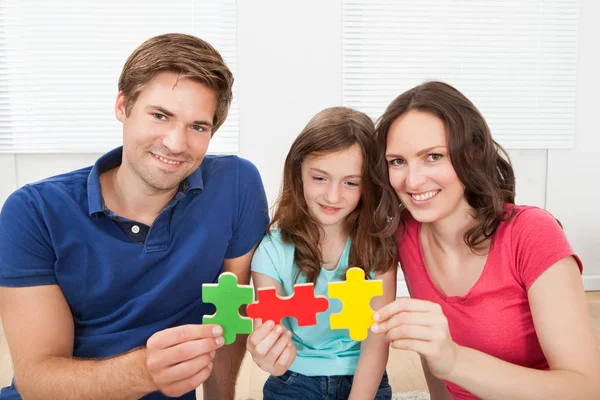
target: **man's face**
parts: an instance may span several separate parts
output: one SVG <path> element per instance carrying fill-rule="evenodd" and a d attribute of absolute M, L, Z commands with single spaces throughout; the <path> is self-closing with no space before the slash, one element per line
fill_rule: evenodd
<path fill-rule="evenodd" d="M 119 92 L 115 106 L 117 119 L 123 123 L 123 159 L 121 167 L 127 170 L 126 179 L 140 180 L 152 191 L 166 191 L 176 189 L 182 181 L 198 168 L 205 155 L 212 135 L 213 127 L 212 123 L 217 104 L 215 92 L 201 83 L 185 78 L 179 78 L 178 74 L 170 72 L 160 72 L 141 91 L 127 117 L 125 113 L 125 97 Z"/>

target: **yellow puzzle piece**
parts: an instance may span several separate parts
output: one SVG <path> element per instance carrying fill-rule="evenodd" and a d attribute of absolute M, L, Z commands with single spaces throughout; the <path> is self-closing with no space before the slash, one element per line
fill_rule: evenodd
<path fill-rule="evenodd" d="M 330 325 L 331 329 L 349 329 L 349 335 L 353 340 L 360 341 L 367 339 L 369 329 L 374 323 L 373 318 L 374 312 L 369 305 L 372 297 L 383 295 L 383 284 L 381 280 L 365 281 L 364 270 L 354 267 L 347 270 L 346 281 L 342 282 L 333 282 L 328 284 L 328 296 L 331 298 L 336 298 L 340 299 L 343 305 L 342 312 L 330 315 Z"/>

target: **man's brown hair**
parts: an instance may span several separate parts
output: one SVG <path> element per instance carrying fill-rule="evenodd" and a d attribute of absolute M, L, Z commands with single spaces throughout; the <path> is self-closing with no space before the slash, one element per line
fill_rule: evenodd
<path fill-rule="evenodd" d="M 128 58 L 121 73 L 118 84 L 119 91 L 123 93 L 126 101 L 126 115 L 128 115 L 135 103 L 141 91 L 158 73 L 166 71 L 177 73 L 180 78 L 187 78 L 203 84 L 215 91 L 217 102 L 216 110 L 213 121 L 213 134 L 225 121 L 232 99 L 233 75 L 225 63 L 219 52 L 208 43 L 192 35 L 173 33 L 152 37 L 140 45 Z"/>

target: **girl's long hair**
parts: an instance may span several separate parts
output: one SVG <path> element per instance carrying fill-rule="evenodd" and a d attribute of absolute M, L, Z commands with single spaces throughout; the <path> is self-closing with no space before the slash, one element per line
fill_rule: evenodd
<path fill-rule="evenodd" d="M 320 155 L 342 151 L 356 145 L 360 148 L 363 158 L 360 187 L 361 191 L 361 199 L 356 208 L 345 218 L 344 227 L 352 242 L 349 258 L 349 266 L 361 267 L 367 275 L 373 271 L 384 273 L 396 266 L 396 254 L 392 228 L 385 210 L 377 206 L 383 192 L 388 191 L 388 183 L 377 178 L 373 171 L 374 137 L 374 123 L 366 114 L 344 107 L 333 107 L 320 112 L 310 121 L 293 143 L 285 160 L 282 187 L 269 228 L 278 228 L 284 241 L 295 245 L 295 261 L 300 273 L 305 275 L 308 282 L 315 282 L 320 272 L 323 261 L 320 249 L 321 228 L 309 214 L 303 192 L 302 173 L 302 164 L 308 155 Z"/>

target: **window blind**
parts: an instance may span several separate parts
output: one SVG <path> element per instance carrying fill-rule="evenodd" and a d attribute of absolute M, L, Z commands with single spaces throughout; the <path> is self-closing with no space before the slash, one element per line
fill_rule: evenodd
<path fill-rule="evenodd" d="M 177 32 L 193 34 L 209 42 L 221 53 L 230 69 L 236 74 L 236 0 L 172 0 L 168 2 L 153 0 L 104 1 L 78 0 L 3 0 L 0 4 L 0 153 L 101 153 L 122 144 L 122 129 L 114 114 L 118 79 L 125 60 L 134 49 L 149 37 L 164 33 Z M 239 115 L 234 84 L 234 100 L 228 117 L 211 142 L 209 151 L 215 153 L 234 153 L 238 150 Z"/>
<path fill-rule="evenodd" d="M 454 86 L 472 100 L 487 120 L 495 139 L 508 148 L 572 148 L 575 140 L 575 102 L 579 8 L 579 0 L 424 0 L 420 1 L 392 0 L 343 0 L 343 68 L 343 104 L 366 111 L 373 119 L 378 118 L 393 99 L 403 92 L 427 80 L 442 80 Z"/>

